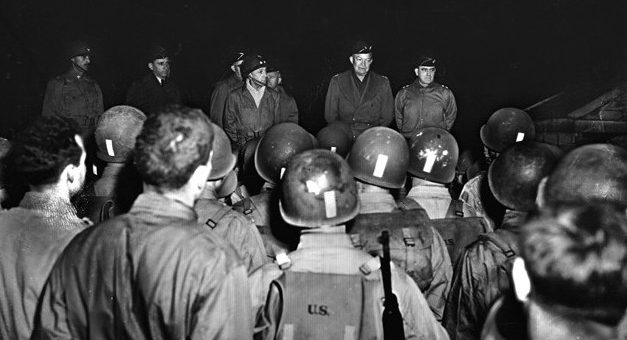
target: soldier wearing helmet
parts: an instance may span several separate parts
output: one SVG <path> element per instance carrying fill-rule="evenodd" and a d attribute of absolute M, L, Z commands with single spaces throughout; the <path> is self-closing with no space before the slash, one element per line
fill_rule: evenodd
<path fill-rule="evenodd" d="M 134 200 L 142 191 L 140 179 L 129 163 L 132 158 L 132 154 L 135 144 L 135 139 L 141 130 L 146 117 L 142 112 L 133 107 L 121 105 L 112 107 L 102 114 L 98 122 L 95 132 L 95 139 L 97 148 L 96 157 L 107 163 L 99 179 L 87 186 L 75 201 L 79 216 L 87 217 L 95 223 L 101 222 L 109 218 L 127 211 Z"/>
<path fill-rule="evenodd" d="M 392 250 L 391 257 L 400 267 L 405 269 L 424 293 L 428 303 L 437 320 L 441 320 L 452 277 L 452 265 L 443 239 L 428 222 L 429 218 L 424 210 L 414 210 L 409 213 L 399 211 L 395 200 L 388 190 L 401 188 L 405 183 L 409 161 L 409 152 L 406 140 L 401 134 L 387 127 L 375 127 L 367 130 L 357 137 L 347 160 L 355 177 L 360 205 L 360 214 L 349 231 L 351 238 L 360 238 L 359 247 L 369 253 L 381 251 L 376 238 L 383 228 L 392 228 L 388 223 L 375 223 L 376 219 L 383 216 L 392 220 L 392 224 L 407 229 L 404 233 L 391 232 L 390 237 L 393 241 L 398 237 L 398 244 L 404 244 L 408 233 L 414 230 L 423 237 L 412 238 L 414 243 L 401 248 L 397 257 L 396 248 Z M 415 262 L 408 261 L 407 252 L 415 252 Z M 366 229 L 362 226 L 363 219 L 369 222 L 363 224 L 374 225 L 375 228 Z M 407 216 L 411 222 L 408 224 L 404 223 Z M 368 242 L 369 238 L 376 242 Z"/>
<path fill-rule="evenodd" d="M 627 150 L 618 146 L 607 144 L 592 144 L 582 146 L 570 151 L 560 161 L 554 171 L 547 179 L 539 199 L 542 205 L 550 208 L 565 203 L 579 202 L 588 203 L 595 201 L 608 201 L 627 207 Z"/>
<path fill-rule="evenodd" d="M 256 145 L 253 160 L 254 167 L 259 176 L 265 181 L 260 193 L 247 198 L 233 205 L 234 209 L 244 214 L 258 227 L 263 239 L 267 256 L 274 259 L 279 253 L 284 253 L 289 250 L 288 245 L 295 236 L 292 229 L 285 227 L 278 213 L 278 192 L 274 189 L 280 181 L 289 161 L 297 154 L 315 148 L 315 144 L 307 131 L 293 123 L 281 123 L 269 129 Z"/>
<path fill-rule="evenodd" d="M 299 114 L 297 104 L 293 96 L 287 93 L 285 89 L 282 85 L 283 81 L 281 71 L 277 64 L 272 63 L 267 69 L 267 87 L 278 92 L 280 96 L 279 115 L 277 122 L 292 122 L 298 124 L 299 120 Z"/>
<path fill-rule="evenodd" d="M 323 128 L 317 133 L 316 138 L 319 144 L 319 148 L 326 149 L 338 153 L 341 157 L 346 157 L 350 151 L 352 144 L 352 132 L 348 124 L 340 121 L 336 121 Z"/>
<path fill-rule="evenodd" d="M 429 56 L 421 56 L 416 64 L 414 71 L 417 77 L 415 82 L 402 88 L 397 94 L 395 100 L 395 115 L 396 123 L 401 133 L 408 138 L 414 135 L 419 129 L 427 127 L 438 127 L 447 130 L 451 129 L 455 121 L 457 114 L 457 107 L 454 95 L 449 88 L 434 81 L 435 77 L 437 60 Z"/>
<path fill-rule="evenodd" d="M 80 129 L 81 136 L 86 140 L 90 140 L 95 126 L 97 117 L 103 112 L 103 95 L 97 82 L 87 75 L 93 56 L 93 51 L 85 42 L 75 41 L 68 45 L 64 56 L 70 63 L 70 67 L 67 72 L 52 79 L 47 84 L 44 96 L 42 111 L 43 116 L 57 115 L 67 117 L 75 121 Z"/>
<path fill-rule="evenodd" d="M 410 145 L 409 164 L 408 172 L 411 176 L 412 186 L 406 197 L 416 202 L 426 210 L 431 219 L 440 219 L 450 217 L 468 217 L 475 216 L 475 212 L 467 205 L 453 199 L 445 186 L 454 180 L 459 151 L 456 140 L 448 131 L 435 127 L 429 127 L 418 130 L 409 141 Z"/>
<path fill-rule="evenodd" d="M 244 59 L 245 53 L 241 51 L 237 51 L 231 56 L 230 63 L 230 69 L 233 73 L 227 78 L 216 83 L 210 99 L 210 108 L 209 112 L 211 121 L 221 127 L 222 127 L 225 108 L 227 99 L 230 92 L 243 85 L 243 79 L 240 68 Z"/>
<path fill-rule="evenodd" d="M 114 338 L 121 336 L 136 339 L 159 338 L 199 338 L 252 339 L 253 321 L 247 268 L 232 245 L 204 225 L 199 225 L 193 206 L 201 194 L 213 167 L 213 147 L 214 131 L 207 116 L 200 110 L 174 106 L 147 118 L 136 140 L 133 158 L 143 182 L 144 192 L 136 199 L 128 213 L 110 219 L 95 227 L 86 229 L 69 243 L 51 271 L 34 323 L 36 331 L 35 338 L 70 338 L 79 334 L 87 338 Z"/>
<path fill-rule="evenodd" d="M 325 120 L 329 123 L 339 120 L 350 124 L 353 134 L 353 139 L 363 131 L 374 126 L 388 126 L 393 118 L 393 97 L 389 81 L 386 77 L 369 70 L 373 61 L 373 49 L 371 45 L 363 41 L 356 41 L 351 48 L 349 60 L 353 68 L 331 78 L 326 96 L 325 107 Z"/>
<path fill-rule="evenodd" d="M 244 81 L 243 85 L 230 92 L 227 100 L 223 124 L 223 128 L 231 140 L 233 146 L 238 149 L 244 146 L 246 142 L 263 135 L 272 126 L 276 124 L 279 116 L 280 96 L 278 92 L 266 87 L 267 76 L 266 72 L 267 64 L 263 57 L 254 54 L 245 56 L 240 68 Z"/>
<path fill-rule="evenodd" d="M 490 116 L 487 122 L 481 127 L 480 135 L 483 146 L 484 156 L 488 166 L 498 155 L 498 154 L 514 143 L 535 139 L 535 126 L 530 116 L 522 110 L 514 108 L 503 108 L 498 110 Z M 500 223 L 505 209 L 495 200 L 489 188 L 484 172 L 468 181 L 464 186 L 460 194 L 460 199 L 473 208 L 478 216 L 485 217 L 492 227 Z"/>
<path fill-rule="evenodd" d="M 264 339 L 299 338 L 353 338 L 358 334 L 364 338 L 383 338 L 383 329 L 381 321 L 384 294 L 378 259 L 361 250 L 354 248 L 344 225 L 359 213 L 359 204 L 356 185 L 348 165 L 339 155 L 327 150 L 310 150 L 295 156 L 288 165 L 282 181 L 282 194 L 279 207 L 282 218 L 301 234 L 296 250 L 263 267 L 250 278 L 258 288 L 255 293 L 257 304 L 267 302 L 263 309 L 263 316 L 258 323 L 259 337 Z M 429 311 L 429 307 L 416 284 L 402 271 L 392 265 L 391 276 L 392 287 L 399 300 L 405 335 L 409 338 L 445 339 L 447 334 Z"/>
<path fill-rule="evenodd" d="M 214 134 L 213 148 L 214 152 L 213 159 L 213 167 L 201 195 L 194 205 L 194 209 L 198 216 L 198 222 L 230 242 L 236 249 L 246 265 L 249 273 L 267 262 L 264 245 L 256 226 L 241 213 L 217 199 L 230 195 L 235 189 L 237 181 L 232 170 L 236 164 L 237 158 L 232 152 L 229 139 L 220 127 L 212 123 Z"/>
<path fill-rule="evenodd" d="M 168 50 L 162 46 L 156 45 L 150 48 L 146 56 L 146 64 L 149 71 L 144 77 L 134 82 L 128 90 L 126 98 L 126 104 L 138 108 L 147 115 L 151 115 L 167 105 L 182 104 L 183 100 L 180 88 L 171 77 L 171 56 Z"/>
<path fill-rule="evenodd" d="M 521 229 L 530 213 L 537 209 L 536 200 L 539 185 L 543 178 L 550 174 L 557 162 L 558 156 L 544 144 L 529 141 L 516 143 L 501 153 L 491 165 L 488 172 L 488 180 L 491 191 L 499 202 L 508 208 L 502 224 L 493 232 L 480 235 L 477 241 L 467 247 L 460 259 L 456 268 L 454 283 L 447 304 L 445 324 L 449 333 L 460 339 L 479 337 L 482 325 L 492 304 L 510 288 L 511 269 L 515 256 L 519 254 L 518 240 Z"/>

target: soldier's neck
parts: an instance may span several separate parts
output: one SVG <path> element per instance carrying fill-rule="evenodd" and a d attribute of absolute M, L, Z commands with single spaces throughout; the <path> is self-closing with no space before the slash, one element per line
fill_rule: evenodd
<path fill-rule="evenodd" d="M 80 78 L 84 76 L 85 73 L 86 72 L 75 65 L 73 63 L 72 66 L 70 69 L 69 73 L 73 76 L 77 78 Z"/>
<path fill-rule="evenodd" d="M 357 185 L 358 193 L 373 193 L 378 192 L 387 193 L 388 191 L 387 189 L 383 188 L 363 182 L 357 181 Z"/>

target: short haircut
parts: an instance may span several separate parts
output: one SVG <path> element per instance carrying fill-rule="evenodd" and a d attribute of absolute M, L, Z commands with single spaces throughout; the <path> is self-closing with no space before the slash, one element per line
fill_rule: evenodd
<path fill-rule="evenodd" d="M 627 220 L 625 210 L 617 205 L 599 201 L 583 205 L 561 205 L 523 228 L 521 240 L 521 250 L 532 285 L 532 298 L 558 309 L 567 314 L 592 319 L 613 326 L 620 321 L 627 305 Z"/>
<path fill-rule="evenodd" d="M 211 152 L 214 135 L 208 117 L 200 110 L 176 105 L 166 107 L 146 120 L 141 131 L 136 140 L 134 159 L 137 169 L 144 182 L 165 189 L 178 189 L 187 183 L 193 173 L 198 167 L 207 163 Z"/>
<path fill-rule="evenodd" d="M 75 136 L 80 134 L 76 123 L 67 117 L 56 116 L 42 117 L 16 137 L 10 157 L 10 161 L 16 173 L 23 177 L 27 184 L 34 186 L 56 183 L 65 167 L 71 164 L 78 166 L 82 155 L 83 151 L 76 141 Z"/>

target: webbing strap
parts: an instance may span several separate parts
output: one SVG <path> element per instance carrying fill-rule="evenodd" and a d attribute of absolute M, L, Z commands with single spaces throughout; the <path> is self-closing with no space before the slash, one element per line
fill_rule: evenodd
<path fill-rule="evenodd" d="M 403 240 L 407 248 L 408 247 L 414 247 L 416 243 L 415 242 L 414 238 L 412 237 L 411 232 L 409 228 L 402 228 Z"/>
<path fill-rule="evenodd" d="M 349 234 L 349 237 L 351 241 L 353 247 L 360 249 L 364 248 L 361 242 L 360 234 Z"/>

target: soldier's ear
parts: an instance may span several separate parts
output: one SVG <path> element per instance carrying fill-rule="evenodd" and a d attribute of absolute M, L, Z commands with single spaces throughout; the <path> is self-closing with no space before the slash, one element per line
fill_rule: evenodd
<path fill-rule="evenodd" d="M 544 195 L 546 183 L 548 179 L 548 176 L 545 176 L 538 185 L 536 197 L 536 204 L 539 209 L 544 208 L 545 204 L 546 204 L 545 199 L 545 193 Z"/>
<path fill-rule="evenodd" d="M 415 68 L 414 71 L 417 77 L 418 75 L 419 77 L 419 69 L 417 68 Z"/>
<path fill-rule="evenodd" d="M 154 70 L 154 66 L 152 62 L 149 62 L 147 65 L 150 70 L 152 71 Z"/>
<path fill-rule="evenodd" d="M 514 261 L 512 268 L 512 275 L 514 290 L 516 296 L 519 301 L 523 302 L 527 302 L 531 289 L 531 284 L 528 273 L 526 269 L 524 261 L 521 257 L 517 257 Z"/>
<path fill-rule="evenodd" d="M 353 56 L 350 56 L 349 59 L 350 63 L 353 64 L 354 60 Z"/>

